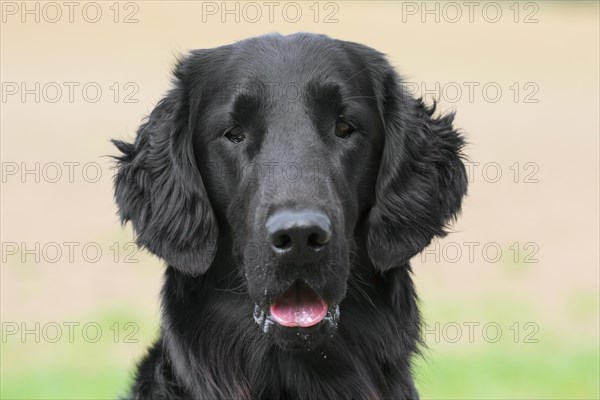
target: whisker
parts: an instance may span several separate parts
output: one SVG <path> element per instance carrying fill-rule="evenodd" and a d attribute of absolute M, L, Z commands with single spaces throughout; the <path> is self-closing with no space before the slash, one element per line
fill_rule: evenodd
<path fill-rule="evenodd" d="M 353 79 L 357 76 L 363 72 L 367 70 L 370 70 L 370 68 L 371 67 L 367 66 L 356 73 L 350 77 L 344 82 L 348 82 Z"/>
<path fill-rule="evenodd" d="M 371 99 L 375 100 L 378 98 L 374 96 L 350 96 L 352 97 L 348 97 L 342 98 L 342 101 L 345 101 L 355 99 L 363 99 L 363 98 L 367 99 Z"/>
<path fill-rule="evenodd" d="M 215 291 L 230 293 L 238 295 L 242 295 L 246 292 L 242 291 L 243 285 L 239 285 L 239 286 L 232 288 L 213 288 L 214 292 Z"/>

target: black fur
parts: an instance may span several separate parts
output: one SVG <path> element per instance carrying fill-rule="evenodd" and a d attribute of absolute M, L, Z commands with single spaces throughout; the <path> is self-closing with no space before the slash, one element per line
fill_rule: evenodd
<path fill-rule="evenodd" d="M 457 214 L 468 185 L 461 155 L 464 140 L 452 127 L 453 114 L 435 118 L 434 109 L 405 94 L 400 78 L 381 53 L 361 45 L 309 34 L 269 35 L 214 49 L 193 51 L 176 65 L 174 86 L 138 131 L 135 144 L 114 141 L 122 153 L 114 187 L 122 221 L 132 221 L 138 243 L 168 262 L 162 295 L 163 313 L 161 336 L 140 365 L 130 398 L 175 400 L 192 399 L 417 399 L 410 368 L 411 357 L 418 352 L 420 333 L 416 296 L 408 260 L 431 242 Z M 318 207 L 332 219 L 332 241 L 316 260 L 301 262 L 273 255 L 265 241 L 264 222 L 269 214 L 279 207 Z M 297 278 L 305 281 L 331 305 L 339 305 L 339 322 L 320 323 L 318 329 L 259 326 L 252 315 L 267 308 Z M 346 140 L 334 136 L 336 121 L 341 114 L 357 128 Z M 271 171 L 291 161 L 304 173 L 300 180 Z M 233 144 L 222 135 L 233 125 L 242 126 L 246 137 L 242 143 Z M 300 95 L 293 98 L 271 88 L 291 82 Z"/>

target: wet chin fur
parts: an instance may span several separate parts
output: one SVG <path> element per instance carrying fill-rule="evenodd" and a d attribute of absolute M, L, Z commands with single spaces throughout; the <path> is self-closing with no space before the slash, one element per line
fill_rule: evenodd
<path fill-rule="evenodd" d="M 257 304 L 255 307 L 254 318 L 257 324 L 264 334 L 270 336 L 279 347 L 286 350 L 302 350 L 309 351 L 325 344 L 333 337 L 337 328 L 340 313 L 338 305 L 330 306 L 321 321 L 309 327 L 297 326 L 285 326 L 277 322 L 269 310 L 265 312 Z"/>

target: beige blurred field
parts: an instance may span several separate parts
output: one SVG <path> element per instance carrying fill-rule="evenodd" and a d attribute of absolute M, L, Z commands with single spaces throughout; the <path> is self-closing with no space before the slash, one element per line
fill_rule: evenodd
<path fill-rule="evenodd" d="M 39 7 L 41 21 L 21 12 L 22 2 L 2 2 L 0 79 L 3 83 L 0 124 L 2 173 L 1 212 L 2 265 L 0 271 L 2 336 L 0 358 L 0 397 L 4 399 L 85 399 L 113 398 L 126 389 L 130 371 L 158 330 L 160 281 L 163 267 L 159 259 L 133 249 L 131 226 L 120 227 L 112 197 L 111 138 L 132 139 L 138 125 L 169 86 L 170 70 L 176 56 L 189 49 L 214 47 L 267 32 L 316 32 L 369 45 L 387 54 L 392 62 L 418 92 L 439 99 L 441 111 L 457 110 L 456 124 L 468 136 L 471 187 L 453 235 L 431 245 L 425 255 L 415 257 L 413 265 L 426 323 L 427 357 L 416 364 L 418 385 L 424 398 L 562 399 L 599 397 L 599 108 L 599 6 L 597 2 L 496 2 L 502 13 L 497 23 L 488 2 L 477 3 L 470 23 L 467 9 L 458 2 L 463 17 L 453 24 L 454 12 L 446 3 L 427 2 L 426 8 L 441 10 L 439 23 L 433 14 L 422 14 L 423 2 L 297 2 L 302 17 L 295 24 L 293 10 L 284 18 L 281 11 L 289 3 L 279 2 L 271 23 L 262 1 L 262 18 L 253 24 L 254 15 L 239 2 L 240 22 L 231 15 L 207 15 L 204 11 L 224 6 L 219 2 L 166 1 L 96 2 L 102 14 L 97 23 L 86 22 L 95 9 L 83 1 L 74 11 L 72 24 L 64 5 L 61 19 L 52 24 L 56 12 L 44 2 L 27 2 L 27 8 Z M 54 341 L 57 324 L 62 335 Z M 103 91 L 94 103 L 98 86 Z"/>

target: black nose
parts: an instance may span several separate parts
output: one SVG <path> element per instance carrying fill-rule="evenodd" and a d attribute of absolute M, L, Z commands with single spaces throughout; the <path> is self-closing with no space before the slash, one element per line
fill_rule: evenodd
<path fill-rule="evenodd" d="M 272 248 L 278 252 L 296 252 L 301 255 L 310 255 L 324 246 L 329 242 L 331 235 L 331 224 L 329 218 L 321 212 L 310 210 L 293 211 L 289 210 L 282 210 L 276 212 L 269 217 L 266 223 L 267 234 Z"/>

